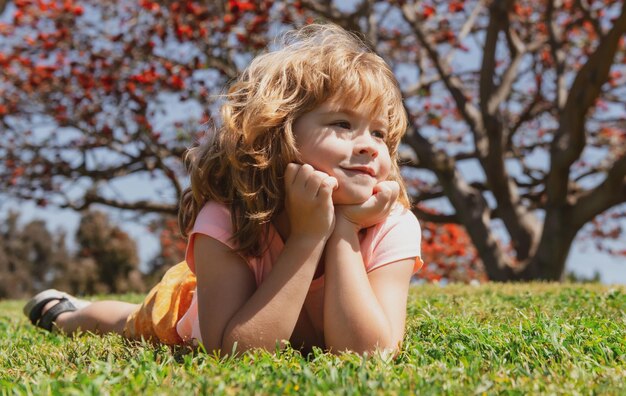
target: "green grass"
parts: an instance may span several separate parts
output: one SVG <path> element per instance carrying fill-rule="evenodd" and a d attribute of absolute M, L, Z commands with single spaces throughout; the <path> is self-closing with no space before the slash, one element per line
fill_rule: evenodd
<path fill-rule="evenodd" d="M 213 356 L 184 349 L 126 342 L 118 336 L 99 337 L 88 334 L 73 338 L 43 332 L 29 325 L 21 313 L 22 301 L 0 301 L 0 394 L 192 394 L 285 393 L 318 394 L 331 392 L 341 394 L 401 393 L 438 394 L 626 394 L 626 288 L 597 285 L 564 285 L 552 284 L 492 285 L 475 287 L 459 285 L 413 287 L 409 301 L 407 334 L 402 353 L 394 359 L 375 357 L 366 358 L 351 354 L 336 356 L 325 354 L 318 350 L 307 359 L 291 349 L 275 354 L 257 352 L 220 360 Z M 125 300 L 138 302 L 142 296 L 122 296 Z"/>

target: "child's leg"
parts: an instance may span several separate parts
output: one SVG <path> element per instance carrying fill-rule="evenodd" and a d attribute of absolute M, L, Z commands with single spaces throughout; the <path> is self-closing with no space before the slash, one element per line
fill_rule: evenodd
<path fill-rule="evenodd" d="M 89 331 L 97 334 L 114 333 L 123 335 L 123 330 L 128 316 L 138 308 L 139 304 L 135 304 L 119 301 L 98 301 L 92 303 L 86 307 L 73 312 L 66 312 L 59 315 L 55 321 L 56 326 L 65 333 L 71 334 L 80 329 L 82 331 Z M 44 306 L 44 313 L 59 301 L 52 301 Z"/>

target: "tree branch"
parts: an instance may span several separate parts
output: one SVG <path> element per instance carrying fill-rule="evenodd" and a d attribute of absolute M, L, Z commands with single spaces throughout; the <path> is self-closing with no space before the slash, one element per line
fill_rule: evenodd
<path fill-rule="evenodd" d="M 415 11 L 409 4 L 405 4 L 402 8 L 402 13 L 405 20 L 411 27 L 419 42 L 426 51 L 432 63 L 434 64 L 440 78 L 454 99 L 460 113 L 474 134 L 474 139 L 478 147 L 482 150 L 486 150 L 486 144 L 484 133 L 483 121 L 478 110 L 468 99 L 469 96 L 464 91 L 461 81 L 450 73 L 449 66 L 445 64 L 439 55 L 430 39 L 423 30 L 421 22 L 417 20 Z"/>
<path fill-rule="evenodd" d="M 552 109 L 552 105 L 548 102 L 544 100 L 538 89 L 537 93 L 527 107 L 523 110 L 515 121 L 513 125 L 509 130 L 509 133 L 507 137 L 507 150 L 512 150 L 514 146 L 513 143 L 513 138 L 522 125 L 530 120 L 534 119 L 541 114 L 549 111 Z"/>
<path fill-rule="evenodd" d="M 501 2 L 497 1 L 493 2 L 489 8 L 489 22 L 486 33 L 482 62 L 480 70 L 480 84 L 479 90 L 480 102 L 483 118 L 487 115 L 492 115 L 490 103 L 495 87 L 494 81 L 496 65 L 496 48 L 500 31 L 504 29 L 504 25 L 506 22 L 508 11 L 511 4 L 511 0 Z"/>
<path fill-rule="evenodd" d="M 461 29 L 458 36 L 458 40 L 463 40 L 469 33 L 472 29 L 476 21 L 481 9 L 485 6 L 485 0 L 479 0 L 472 11 L 466 22 Z"/>
<path fill-rule="evenodd" d="M 105 198 L 93 192 L 88 192 L 85 196 L 83 201 L 80 205 L 69 201 L 59 205 L 62 208 L 68 208 L 81 211 L 88 208 L 92 204 L 101 204 L 116 208 L 136 211 L 166 213 L 175 215 L 178 209 L 176 205 L 170 205 L 143 200 L 134 202 L 127 202 L 115 199 Z"/>
<path fill-rule="evenodd" d="M 587 0 L 576 0 L 576 4 L 583 13 L 585 20 L 589 21 L 593 26 L 596 32 L 599 36 L 603 36 L 603 31 L 599 22 L 597 14 L 591 9 L 590 5 Z"/>
<path fill-rule="evenodd" d="M 428 78 L 422 78 L 422 74 L 420 74 L 420 81 L 413 85 L 406 88 L 403 92 L 403 98 L 409 98 L 413 96 L 418 95 L 424 89 L 429 89 L 432 84 L 440 81 L 440 76 L 432 76 Z"/>
<path fill-rule="evenodd" d="M 437 199 L 440 198 L 445 197 L 445 194 L 443 190 L 437 190 L 435 191 L 421 191 L 417 194 L 419 195 L 412 196 L 412 202 L 415 206 L 421 202 L 433 199 Z"/>
<path fill-rule="evenodd" d="M 144 135 L 145 137 L 143 141 L 147 150 L 153 155 L 156 160 L 159 167 L 164 173 L 166 177 L 174 187 L 178 200 L 182 196 L 183 190 L 179 181 L 175 173 L 165 162 L 169 150 L 164 150 L 157 145 L 154 145 L 158 147 L 152 147 L 150 138 Z"/>
<path fill-rule="evenodd" d="M 8 5 L 8 0 L 0 0 L 0 14 L 1 16 L 4 12 L 6 8 L 7 3 Z"/>
<path fill-rule="evenodd" d="M 487 110 L 490 115 L 495 114 L 500 104 L 506 100 L 512 91 L 513 85 L 519 75 L 518 70 L 524 56 L 529 52 L 534 51 L 545 43 L 543 40 L 538 40 L 527 46 L 523 44 L 512 29 L 509 24 L 507 31 L 507 37 L 511 45 L 515 49 L 512 54 L 512 59 L 503 74 L 499 86 L 493 91 L 488 100 L 487 106 Z"/>
<path fill-rule="evenodd" d="M 369 8 L 369 0 L 362 0 L 354 13 L 348 14 L 343 13 L 336 8 L 331 1 L 324 2 L 325 4 L 312 0 L 301 0 L 302 7 L 314 13 L 322 16 L 328 20 L 337 24 L 352 32 L 357 32 L 363 35 L 362 29 L 359 24 L 359 19 L 367 15 L 367 12 Z M 371 42 L 373 46 L 376 42 Z"/>
<path fill-rule="evenodd" d="M 596 101 L 601 91 L 602 85 L 608 80 L 608 76 L 620 39 L 626 31 L 626 1 L 622 6 L 621 13 L 610 30 L 599 43 L 575 77 L 567 100 L 559 119 L 559 127 L 556 133 L 551 146 L 551 161 L 552 165 L 547 184 L 548 206 L 556 207 L 564 204 L 567 200 L 569 172 L 570 167 L 580 156 L 585 146 L 585 120 L 590 109 Z"/>
<path fill-rule="evenodd" d="M 87 169 L 86 162 L 84 158 L 79 165 L 71 167 L 65 162 L 52 161 L 39 154 L 39 150 L 33 150 L 33 154 L 35 154 L 37 159 L 41 164 L 50 169 L 50 172 L 56 176 L 64 176 L 68 178 L 73 179 L 80 177 L 87 177 L 94 180 L 109 180 L 113 178 L 127 175 L 145 170 L 149 170 L 145 165 L 145 158 L 140 157 L 135 157 L 131 160 L 118 165 L 100 169 Z M 35 174 L 36 178 L 42 175 Z M 87 154 L 87 151 L 82 152 Z"/>
<path fill-rule="evenodd" d="M 430 221 L 442 220 L 448 222 L 456 221 L 464 226 L 477 249 L 491 280 L 503 280 L 510 279 L 513 273 L 512 261 L 504 252 L 490 230 L 490 210 L 481 192 L 470 186 L 464 181 L 455 167 L 454 161 L 444 153 L 435 150 L 428 140 L 421 135 L 415 125 L 411 125 L 405 137 L 405 142 L 415 150 L 420 162 L 435 173 L 446 195 L 449 199 L 456 212 L 456 219 L 418 212 L 419 216 Z"/>
<path fill-rule="evenodd" d="M 550 49 L 555 65 L 556 83 L 556 105 L 559 110 L 561 110 L 565 104 L 567 94 L 566 83 L 564 74 L 565 64 L 564 66 L 565 57 L 565 53 L 562 49 L 563 44 L 561 38 L 562 32 L 554 15 L 555 11 L 555 2 L 560 0 L 549 0 L 547 6 L 545 23 L 548 28 Z"/>
<path fill-rule="evenodd" d="M 451 215 L 435 214 L 431 212 L 422 209 L 416 206 L 412 207 L 412 212 L 421 220 L 441 224 L 461 224 L 456 215 Z"/>
<path fill-rule="evenodd" d="M 573 223 L 578 229 L 598 215 L 613 206 L 626 202 L 626 150 L 623 150 L 622 156 L 614 162 L 605 179 L 600 185 L 580 196 L 573 208 Z"/>
<path fill-rule="evenodd" d="M 509 17 L 513 2 L 509 1 L 493 1 L 489 8 L 489 21 L 485 41 L 485 46 L 480 73 L 480 108 L 488 143 L 487 148 L 479 158 L 492 191 L 501 217 L 510 235 L 518 260 L 524 260 L 533 255 L 539 240 L 539 223 L 532 213 L 528 212 L 520 200 L 515 181 L 509 176 L 504 162 L 507 139 L 507 131 L 498 110 L 500 104 L 509 94 L 516 76 L 517 70 L 526 49 L 510 26 Z M 501 81 L 500 85 L 496 87 L 494 80 L 496 69 L 496 50 L 500 31 L 508 32 L 508 41 L 514 48 L 511 61 Z"/>

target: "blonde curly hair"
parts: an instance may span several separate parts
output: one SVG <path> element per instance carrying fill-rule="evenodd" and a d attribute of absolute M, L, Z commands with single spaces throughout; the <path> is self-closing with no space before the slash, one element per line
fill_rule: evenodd
<path fill-rule="evenodd" d="M 256 57 L 229 90 L 221 110 L 222 124 L 214 137 L 187 151 L 185 161 L 191 180 L 191 185 L 182 195 L 179 214 L 179 225 L 184 236 L 188 235 L 200 210 L 210 200 L 229 206 L 234 232 L 233 238 L 239 253 L 245 256 L 261 256 L 264 250 L 263 237 L 271 220 L 284 208 L 284 193 L 283 175 L 288 162 L 300 162 L 292 128 L 295 120 L 328 100 L 338 99 L 346 105 L 356 108 L 364 106 L 386 116 L 388 121 L 387 143 L 393 166 L 389 178 L 399 183 L 401 191 L 399 200 L 405 207 L 410 205 L 398 164 L 398 147 L 407 127 L 407 117 L 403 106 L 401 93 L 393 73 L 381 57 L 374 53 L 356 36 L 337 26 L 313 24 L 282 35 L 278 49 Z"/>

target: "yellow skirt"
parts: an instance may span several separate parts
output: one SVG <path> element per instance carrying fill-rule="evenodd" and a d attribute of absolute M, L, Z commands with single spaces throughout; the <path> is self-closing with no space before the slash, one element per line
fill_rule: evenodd
<path fill-rule="evenodd" d="M 171 346 L 184 343 L 176 330 L 176 326 L 181 317 L 185 314 L 191 303 L 196 286 L 196 277 L 189 269 L 188 264 L 184 261 L 169 269 L 164 275 L 162 279 L 149 293 L 140 307 L 128 317 L 124 330 L 124 337 L 131 339 L 138 340 L 142 338 L 153 342 L 157 341 Z"/>

